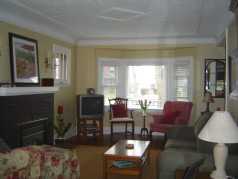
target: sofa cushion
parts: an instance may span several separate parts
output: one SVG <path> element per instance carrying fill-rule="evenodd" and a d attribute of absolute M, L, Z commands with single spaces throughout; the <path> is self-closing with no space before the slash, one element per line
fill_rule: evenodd
<path fill-rule="evenodd" d="M 195 142 L 183 140 L 173 139 L 168 139 L 166 143 L 164 148 L 165 150 L 172 149 L 182 149 L 184 151 L 188 150 L 191 151 L 196 151 L 197 149 L 197 144 Z"/>
<path fill-rule="evenodd" d="M 211 112 L 206 112 L 206 113 L 200 116 L 196 122 L 194 128 L 194 133 L 196 137 L 197 137 L 199 133 L 204 126 L 210 118 L 211 117 L 213 113 Z"/>

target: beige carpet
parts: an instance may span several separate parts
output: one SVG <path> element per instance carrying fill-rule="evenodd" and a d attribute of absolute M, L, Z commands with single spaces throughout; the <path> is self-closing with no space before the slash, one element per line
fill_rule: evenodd
<path fill-rule="evenodd" d="M 109 149 L 109 147 L 101 146 L 94 146 L 80 145 L 75 148 L 77 152 L 80 162 L 80 179 L 102 179 L 103 177 L 103 153 Z M 157 163 L 156 165 L 157 158 L 161 150 L 151 150 L 151 156 L 150 154 L 151 159 L 149 167 L 147 163 L 143 166 L 142 175 L 142 179 L 156 179 L 157 172 L 156 174 L 157 168 L 156 170 Z M 108 179 L 122 179 L 120 178 L 127 179 L 133 179 L 137 178 L 136 176 L 132 176 L 113 174 L 108 174 Z"/>

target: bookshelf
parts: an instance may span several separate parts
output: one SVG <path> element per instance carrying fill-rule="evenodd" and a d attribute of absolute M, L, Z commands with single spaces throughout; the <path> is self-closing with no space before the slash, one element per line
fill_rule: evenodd
<path fill-rule="evenodd" d="M 87 139 L 87 135 L 92 133 L 95 138 L 98 133 L 100 136 L 101 141 L 103 138 L 103 118 L 84 118 L 82 119 L 78 119 L 77 122 L 77 136 L 80 137 L 82 135 L 84 143 Z M 86 123 L 90 121 L 92 121 L 92 123 Z"/>

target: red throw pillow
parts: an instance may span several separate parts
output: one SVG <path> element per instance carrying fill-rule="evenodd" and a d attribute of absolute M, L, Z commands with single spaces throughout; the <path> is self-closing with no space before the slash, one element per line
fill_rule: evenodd
<path fill-rule="evenodd" d="M 175 118 L 179 115 L 180 111 L 175 111 L 165 110 L 163 116 L 163 120 L 162 121 L 163 123 L 174 124 L 175 120 Z"/>
<path fill-rule="evenodd" d="M 127 110 L 126 109 L 126 105 L 124 104 L 118 104 L 110 106 L 112 107 L 113 117 L 116 118 L 124 117 L 128 117 Z"/>

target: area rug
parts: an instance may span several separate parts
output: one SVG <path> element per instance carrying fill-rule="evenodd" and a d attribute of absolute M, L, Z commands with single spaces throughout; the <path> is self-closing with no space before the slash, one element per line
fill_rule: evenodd
<path fill-rule="evenodd" d="M 100 146 L 96 146 L 80 145 L 75 148 L 77 152 L 80 162 L 80 179 L 102 179 L 103 177 L 103 153 L 107 151 L 110 147 Z M 142 179 L 156 179 L 157 173 L 157 158 L 161 151 L 162 150 L 151 150 L 150 157 L 150 163 L 149 167 L 147 163 L 143 166 L 142 173 Z M 139 177 L 134 176 L 124 175 L 112 174 L 108 174 L 108 179 L 122 179 L 120 178 L 127 179 L 135 179 Z"/>

